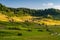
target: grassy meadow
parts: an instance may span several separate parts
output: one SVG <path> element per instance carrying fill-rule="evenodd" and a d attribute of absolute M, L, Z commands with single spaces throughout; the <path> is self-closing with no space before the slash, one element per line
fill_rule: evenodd
<path fill-rule="evenodd" d="M 53 25 L 51 26 L 41 25 L 34 23 L 27 22 L 23 23 L 25 22 L 20 23 L 16 22 L 11 23 L 9 22 L 2 22 L 1 20 L 0 25 L 1 25 L 0 28 L 0 40 L 60 40 L 60 26 L 55 25 L 54 27 Z"/>

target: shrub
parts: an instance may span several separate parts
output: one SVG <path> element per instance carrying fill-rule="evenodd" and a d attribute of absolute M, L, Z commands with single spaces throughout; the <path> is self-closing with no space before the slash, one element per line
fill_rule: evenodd
<path fill-rule="evenodd" d="M 19 33 L 16 35 L 21 36 L 22 36 L 22 33 Z"/>
<path fill-rule="evenodd" d="M 30 32 L 33 30 L 29 29 L 26 31 Z"/>
<path fill-rule="evenodd" d="M 20 28 L 8 28 L 11 30 L 20 30 Z"/>
<path fill-rule="evenodd" d="M 41 29 L 37 30 L 43 32 L 43 30 Z"/>

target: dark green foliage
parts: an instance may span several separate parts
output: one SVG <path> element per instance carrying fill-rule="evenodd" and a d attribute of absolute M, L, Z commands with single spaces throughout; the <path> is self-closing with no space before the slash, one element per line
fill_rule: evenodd
<path fill-rule="evenodd" d="M 30 32 L 33 30 L 29 29 L 26 31 Z"/>
<path fill-rule="evenodd" d="M 9 28 L 7 29 L 14 30 L 20 30 L 20 28 Z"/>
<path fill-rule="evenodd" d="M 22 33 L 19 33 L 16 35 L 21 36 L 22 36 Z"/>
<path fill-rule="evenodd" d="M 37 31 L 44 32 L 42 31 L 44 30 L 40 29 Z"/>
<path fill-rule="evenodd" d="M 49 18 L 56 19 L 60 19 L 60 10 L 51 8 L 49 9 L 42 10 L 38 10 L 26 8 L 10 8 L 5 6 L 0 3 L 0 12 L 1 12 L 6 15 L 11 16 L 20 16 L 18 17 L 23 16 L 27 16 L 28 15 L 41 17 L 41 16 L 45 18 Z M 48 16 L 49 15 L 51 16 Z"/>

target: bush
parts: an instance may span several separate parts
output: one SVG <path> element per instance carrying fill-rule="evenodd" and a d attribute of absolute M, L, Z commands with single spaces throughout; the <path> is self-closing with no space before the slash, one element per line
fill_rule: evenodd
<path fill-rule="evenodd" d="M 26 31 L 30 32 L 33 30 L 29 29 Z"/>
<path fill-rule="evenodd" d="M 16 35 L 21 36 L 22 36 L 22 33 L 19 33 Z"/>
<path fill-rule="evenodd" d="M 37 30 L 43 32 L 43 30 L 41 29 Z"/>
<path fill-rule="evenodd" d="M 20 28 L 8 28 L 11 30 L 20 30 Z"/>

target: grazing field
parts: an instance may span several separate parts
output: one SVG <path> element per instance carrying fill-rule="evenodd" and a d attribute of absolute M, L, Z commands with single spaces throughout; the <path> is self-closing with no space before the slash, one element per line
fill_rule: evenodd
<path fill-rule="evenodd" d="M 31 23 L 27 22 L 23 23 L 19 24 L 21 23 L 14 23 L 12 24 L 8 22 L 3 23 L 5 22 L 0 22 L 0 25 L 2 25 L 4 26 L 0 26 L 0 40 L 60 40 L 60 26 L 54 25 L 56 26 L 50 26 L 40 25 L 35 23 Z M 28 24 L 27 25 L 27 23 L 28 23 Z M 3 25 L 3 24 L 4 24 L 5 25 Z M 32 25 L 31 26 L 31 24 L 32 24 Z M 33 27 L 32 28 L 32 26 L 33 26 Z"/>
<path fill-rule="evenodd" d="M 24 30 L 0 30 L 0 40 L 60 40 L 60 34 L 53 34 L 55 33 L 50 34 L 50 33 L 46 31 L 42 31 L 41 33 L 41 31 L 33 30 L 29 32 L 30 31 Z"/>

